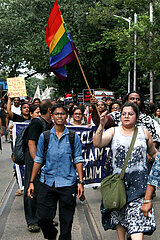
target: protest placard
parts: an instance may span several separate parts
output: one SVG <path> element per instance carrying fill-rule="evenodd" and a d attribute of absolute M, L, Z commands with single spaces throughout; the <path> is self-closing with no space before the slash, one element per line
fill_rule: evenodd
<path fill-rule="evenodd" d="M 25 81 L 24 77 L 15 77 L 13 78 L 7 78 L 8 93 L 11 98 L 14 97 L 26 97 L 27 95 Z"/>

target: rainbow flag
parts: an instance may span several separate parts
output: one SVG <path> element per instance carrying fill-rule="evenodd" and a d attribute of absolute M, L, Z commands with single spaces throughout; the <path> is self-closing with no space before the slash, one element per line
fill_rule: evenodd
<path fill-rule="evenodd" d="M 46 30 L 45 40 L 49 48 L 50 58 L 50 67 L 51 69 L 57 77 L 61 80 L 65 80 L 67 77 L 67 73 L 64 67 L 67 64 L 72 61 L 75 57 L 74 50 L 76 50 L 77 51 L 69 33 L 65 25 L 57 0 L 55 0 L 55 2 L 51 12 L 48 19 L 48 22 Z"/>

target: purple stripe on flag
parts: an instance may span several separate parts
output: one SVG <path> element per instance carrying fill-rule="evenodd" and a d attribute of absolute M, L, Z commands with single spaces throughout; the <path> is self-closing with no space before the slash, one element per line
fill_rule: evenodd
<path fill-rule="evenodd" d="M 65 69 L 66 68 L 61 67 L 63 68 L 61 68 L 54 70 L 53 71 L 56 76 L 62 81 L 64 81 L 67 77 L 67 73 Z M 52 68 L 51 69 L 52 71 Z"/>
<path fill-rule="evenodd" d="M 75 57 L 75 56 L 74 52 L 71 52 L 70 54 L 56 64 L 52 66 L 51 67 L 55 69 L 60 68 L 66 65 L 72 61 Z"/>

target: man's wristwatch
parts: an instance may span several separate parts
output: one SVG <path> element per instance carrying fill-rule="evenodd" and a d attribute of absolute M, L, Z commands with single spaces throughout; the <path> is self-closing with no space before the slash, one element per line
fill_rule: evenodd
<path fill-rule="evenodd" d="M 82 180 L 78 182 L 80 183 L 79 184 L 85 185 L 84 184 L 86 183 Z"/>

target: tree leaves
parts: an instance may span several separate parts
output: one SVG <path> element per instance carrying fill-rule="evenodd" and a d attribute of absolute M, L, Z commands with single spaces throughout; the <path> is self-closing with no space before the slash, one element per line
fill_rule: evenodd
<path fill-rule="evenodd" d="M 154 1 L 154 21 L 151 25 L 149 18 L 149 0 L 139 0 L 137 5 L 137 0 L 111 0 L 91 1 L 75 0 L 71 1 L 65 0 L 58 1 L 65 22 L 79 52 L 79 58 L 90 86 L 92 88 L 102 87 L 116 92 L 118 95 L 127 93 L 127 72 L 131 70 L 131 80 L 133 80 L 134 42 L 134 33 L 137 32 L 137 44 L 136 48 L 137 58 L 137 73 L 138 79 L 137 81 L 138 89 L 144 92 L 148 92 L 149 87 L 148 80 L 148 75 L 150 68 L 154 71 L 154 79 L 158 78 L 160 74 L 160 32 L 159 28 L 160 16 L 160 5 L 159 1 Z M 68 80 L 62 83 L 49 73 L 49 56 L 47 44 L 45 42 L 45 31 L 49 15 L 55 1 L 50 2 L 43 0 L 8 0 L 6 1 L 0 0 L 1 9 L 0 12 L 0 30 L 1 34 L 0 43 L 0 50 L 1 58 L 0 67 L 6 71 L 10 77 L 19 75 L 18 69 L 22 67 L 26 64 L 28 68 L 45 75 L 48 83 L 57 86 L 60 95 L 73 88 L 76 92 L 81 92 L 86 86 L 83 77 L 76 60 L 72 61 L 67 67 L 68 75 Z M 130 16 L 132 20 L 130 32 L 128 22 L 122 19 L 113 17 L 115 14 L 128 19 Z M 134 26 L 134 15 L 135 11 L 138 15 L 138 23 Z"/>

